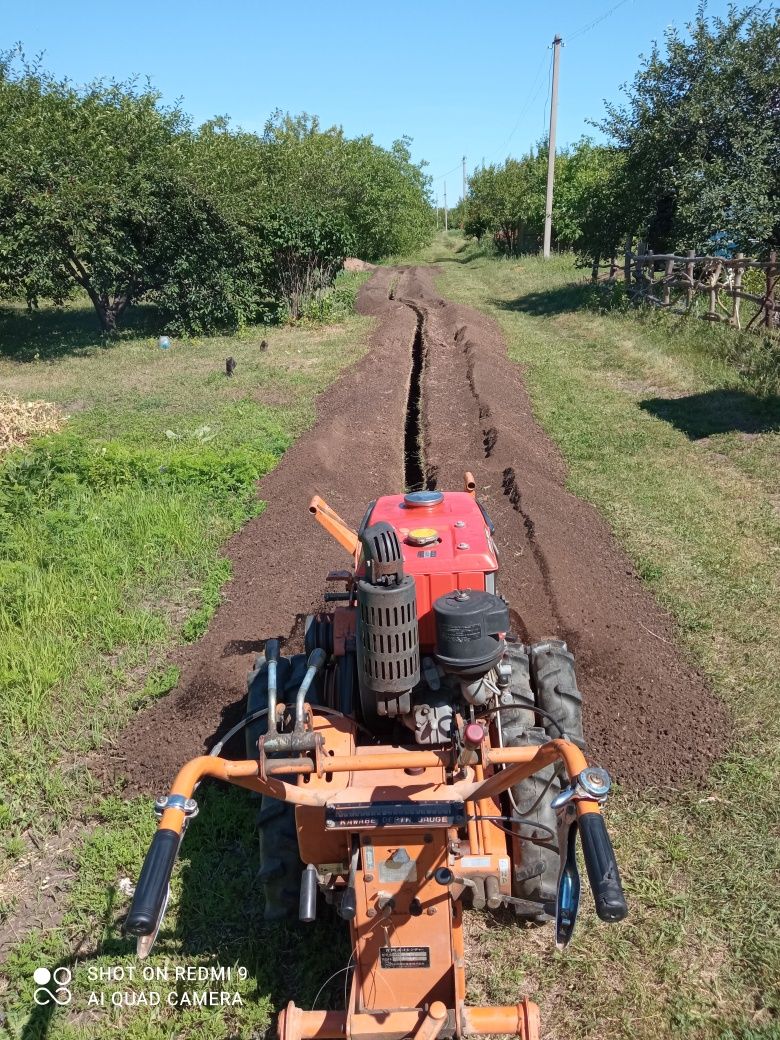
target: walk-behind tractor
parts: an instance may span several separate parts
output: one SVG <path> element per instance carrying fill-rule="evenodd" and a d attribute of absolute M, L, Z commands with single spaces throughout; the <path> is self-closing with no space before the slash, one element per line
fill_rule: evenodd
<path fill-rule="evenodd" d="M 216 777 L 259 794 L 260 853 L 266 917 L 314 921 L 320 895 L 350 927 L 352 984 L 346 1010 L 305 1011 L 291 1003 L 279 1016 L 279 1040 L 338 1038 L 430 1039 L 478 1034 L 513 1034 L 528 1040 L 539 1036 L 538 1007 L 527 999 L 507 1007 L 467 1006 L 462 910 L 509 907 L 520 918 L 553 923 L 557 945 L 566 946 L 574 928 L 580 892 L 575 846 L 578 833 L 598 915 L 604 921 L 620 921 L 627 911 L 615 858 L 600 810 L 611 786 L 607 772 L 586 762 L 573 656 L 562 641 L 551 639 L 528 646 L 511 636 L 508 606 L 495 590 L 498 562 L 490 519 L 474 495 L 474 480 L 467 474 L 464 492 L 423 491 L 380 498 L 369 506 L 359 531 L 354 533 L 319 497 L 312 500 L 310 511 L 353 557 L 353 568 L 329 573 L 325 601 L 336 606 L 306 619 L 306 653 L 280 657 L 280 641 L 269 638 L 250 680 L 246 716 L 210 754 L 185 764 L 168 794 L 155 804 L 161 822 L 147 855 L 125 925 L 143 957 L 150 951 L 164 914 L 172 869 L 186 825 L 198 810 L 192 794 L 203 777 Z M 247 731 L 247 761 L 217 757 L 226 741 L 242 727 Z"/>

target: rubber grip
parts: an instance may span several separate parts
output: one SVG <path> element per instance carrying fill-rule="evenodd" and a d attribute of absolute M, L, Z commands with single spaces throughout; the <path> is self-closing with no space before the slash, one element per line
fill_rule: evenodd
<path fill-rule="evenodd" d="M 140 936 L 147 936 L 155 931 L 166 897 L 171 876 L 180 843 L 180 834 L 169 829 L 158 829 L 153 838 L 146 856 L 136 888 L 132 904 L 124 926 L 125 933 Z"/>
<path fill-rule="evenodd" d="M 347 887 L 343 894 L 339 911 L 341 918 L 345 920 L 352 920 L 356 915 L 357 906 L 356 905 L 356 892 L 354 887 Z"/>
<path fill-rule="evenodd" d="M 609 922 L 618 922 L 626 917 L 628 909 L 622 887 L 617 863 L 614 852 L 603 817 L 597 813 L 586 813 L 579 818 L 578 822 L 582 843 L 584 859 L 599 919 Z"/>

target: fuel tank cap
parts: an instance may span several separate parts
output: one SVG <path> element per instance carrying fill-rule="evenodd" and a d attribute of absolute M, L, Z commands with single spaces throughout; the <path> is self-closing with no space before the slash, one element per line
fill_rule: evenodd
<path fill-rule="evenodd" d="M 409 531 L 406 540 L 409 544 L 416 546 L 423 546 L 432 544 L 438 541 L 438 534 L 435 528 L 417 528 Z"/>
<path fill-rule="evenodd" d="M 445 498 L 441 491 L 427 491 L 416 491 L 408 493 L 404 495 L 404 503 L 408 508 L 430 507 L 440 503 Z"/>

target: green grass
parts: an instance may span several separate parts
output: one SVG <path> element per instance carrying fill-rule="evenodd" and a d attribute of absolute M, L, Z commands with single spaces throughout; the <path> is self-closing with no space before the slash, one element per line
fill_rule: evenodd
<path fill-rule="evenodd" d="M 780 998 L 778 807 L 780 717 L 780 521 L 777 505 L 780 441 L 780 402 L 776 394 L 778 369 L 739 361 L 737 346 L 756 352 L 763 343 L 664 316 L 598 311 L 570 258 L 502 260 L 486 256 L 451 235 L 419 258 L 440 263 L 439 289 L 444 295 L 487 312 L 502 326 L 511 358 L 522 364 L 538 420 L 561 448 L 569 465 L 569 488 L 601 509 L 657 597 L 677 619 L 682 649 L 701 667 L 734 714 L 734 741 L 711 771 L 705 790 L 674 791 L 664 804 L 625 790 L 614 797 L 607 810 L 632 907 L 628 923 L 610 928 L 588 916 L 566 956 L 554 954 L 549 934 L 517 931 L 516 925 L 474 929 L 471 963 L 481 964 L 474 990 L 499 1003 L 529 990 L 539 1000 L 550 1037 L 776 1038 Z"/>
<path fill-rule="evenodd" d="M 94 315 L 78 307 L 32 314 L 6 307 L 0 313 L 5 356 L 0 356 L 0 385 L 14 397 L 55 401 L 69 417 L 61 431 L 7 455 L 0 466 L 0 816 L 7 850 L 14 852 L 22 829 L 59 827 L 93 786 L 84 764 L 85 753 L 104 744 L 134 709 L 170 689 L 176 678 L 165 665 L 164 652 L 176 638 L 195 640 L 206 628 L 231 569 L 218 550 L 229 535 L 263 506 L 254 496 L 255 480 L 274 466 L 290 441 L 313 421 L 313 397 L 361 353 L 369 322 L 346 312 L 342 299 L 339 324 L 247 330 L 238 336 L 174 342 L 170 350 L 159 349 L 156 337 L 129 333 L 107 342 L 94 331 Z M 225 378 L 225 357 L 237 359 L 235 377 Z M 350 278 L 340 292 L 354 295 L 359 279 Z"/>

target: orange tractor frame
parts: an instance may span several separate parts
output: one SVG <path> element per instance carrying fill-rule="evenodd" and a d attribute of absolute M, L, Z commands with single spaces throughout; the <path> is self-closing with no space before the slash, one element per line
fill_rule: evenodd
<path fill-rule="evenodd" d="M 560 775 L 555 801 L 559 863 L 554 914 L 557 945 L 568 943 L 576 917 L 580 889 L 575 850 L 578 833 L 599 917 L 619 921 L 627 912 L 615 858 L 600 810 L 611 785 L 606 771 L 589 765 L 578 743 L 559 737 L 526 746 L 504 747 L 489 708 L 478 707 L 473 670 L 467 677 L 473 700 L 455 704 L 449 718 L 451 739 L 423 747 L 396 739 L 366 742 L 366 719 L 297 696 L 295 708 L 276 701 L 276 642 L 268 641 L 265 655 L 274 671 L 268 703 L 269 731 L 259 739 L 257 757 L 238 762 L 217 756 L 229 735 L 209 755 L 193 759 L 180 770 L 167 797 L 158 799 L 159 824 L 138 882 L 125 930 L 137 937 L 139 954 L 146 957 L 154 941 L 166 906 L 172 868 L 186 827 L 197 811 L 194 795 L 199 782 L 210 776 L 293 806 L 302 870 L 299 917 L 305 921 L 314 919 L 318 891 L 335 895 L 340 916 L 350 924 L 353 976 L 345 1010 L 306 1011 L 291 1003 L 279 1014 L 279 1040 L 311 1038 L 432 1038 L 503 1033 L 531 1040 L 539 1037 L 539 1007 L 528 999 L 500 1008 L 467 1005 L 462 906 L 523 908 L 512 879 L 522 875 L 521 821 L 515 826 L 505 813 L 507 793 L 538 773 Z M 334 610 L 331 656 L 356 638 L 355 580 L 366 571 L 365 542 L 317 497 L 309 509 L 354 558 L 354 571 L 337 576 L 346 582 L 349 606 Z M 430 556 L 417 555 L 427 536 L 408 532 L 435 531 L 447 559 L 444 515 L 432 509 L 425 515 L 426 527 L 397 525 L 393 529 L 426 568 L 427 591 L 416 588 L 427 604 L 416 627 L 424 635 L 434 599 L 441 595 Z M 464 514 L 477 523 L 462 499 L 474 500 L 473 477 L 466 475 L 466 491 L 450 497 L 458 545 L 466 545 Z M 372 518 L 406 508 L 400 496 L 375 503 Z M 310 686 L 326 655 L 314 650 L 302 685 Z M 479 512 L 483 541 L 478 548 L 492 548 L 492 529 L 483 511 Z M 478 591 L 485 572 L 476 572 L 464 589 Z M 382 567 L 375 562 L 377 581 L 384 580 Z M 403 702 L 392 695 L 383 708 Z"/>

